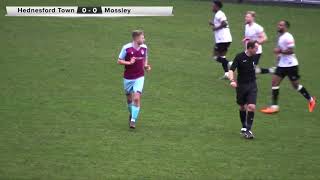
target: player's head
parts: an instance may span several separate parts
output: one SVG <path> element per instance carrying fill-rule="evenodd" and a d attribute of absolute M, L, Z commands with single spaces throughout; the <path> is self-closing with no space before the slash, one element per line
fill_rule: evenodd
<path fill-rule="evenodd" d="M 247 43 L 246 47 L 247 49 L 247 53 L 248 51 L 251 55 L 255 55 L 258 49 L 258 45 L 257 41 L 253 41 L 251 40 Z"/>
<path fill-rule="evenodd" d="M 222 2 L 219 0 L 213 0 L 212 6 L 212 10 L 215 12 L 216 12 L 222 8 L 223 6 Z"/>
<path fill-rule="evenodd" d="M 255 21 L 255 19 L 256 13 L 253 11 L 247 11 L 245 15 L 245 22 L 246 24 L 250 24 Z"/>
<path fill-rule="evenodd" d="M 135 30 L 133 31 L 132 32 L 132 37 L 133 41 L 137 43 L 139 45 L 144 44 L 145 39 L 144 36 L 144 32 L 141 30 Z"/>
<path fill-rule="evenodd" d="M 285 20 L 282 20 L 278 22 L 278 26 L 277 29 L 278 27 L 278 32 L 281 33 L 287 32 L 290 26 L 290 23 L 289 22 Z"/>

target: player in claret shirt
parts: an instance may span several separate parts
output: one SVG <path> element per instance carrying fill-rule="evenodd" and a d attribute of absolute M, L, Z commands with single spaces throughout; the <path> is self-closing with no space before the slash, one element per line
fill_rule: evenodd
<path fill-rule="evenodd" d="M 274 50 L 275 55 L 278 57 L 278 64 L 275 73 L 272 78 L 272 105 L 268 107 L 261 109 L 261 112 L 268 114 L 271 114 L 279 112 L 278 98 L 280 87 L 280 83 L 287 75 L 289 79 L 294 89 L 295 89 L 299 92 L 305 97 L 309 104 L 309 112 L 313 112 L 316 104 L 316 98 L 311 96 L 305 87 L 299 82 L 300 76 L 298 70 L 298 61 L 294 52 L 295 41 L 291 33 L 287 32 L 291 24 L 287 21 L 283 20 L 278 23 L 278 31 L 279 35 L 278 42 L 278 46 Z"/>
<path fill-rule="evenodd" d="M 147 47 L 144 43 L 145 39 L 144 36 L 144 32 L 140 30 L 136 30 L 132 32 L 132 37 L 133 41 L 123 46 L 118 59 L 118 64 L 125 66 L 124 75 L 124 89 L 126 94 L 129 113 L 129 124 L 130 128 L 135 129 L 140 109 L 141 96 L 143 88 L 144 82 L 144 74 L 145 70 L 150 72 L 151 67 L 148 63 L 148 51 Z"/>

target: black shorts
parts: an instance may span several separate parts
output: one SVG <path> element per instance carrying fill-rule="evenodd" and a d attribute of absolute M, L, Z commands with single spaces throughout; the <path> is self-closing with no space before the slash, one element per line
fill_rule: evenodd
<path fill-rule="evenodd" d="M 258 65 L 259 64 L 259 60 L 260 60 L 262 54 L 257 54 L 253 56 L 253 59 L 254 65 Z"/>
<path fill-rule="evenodd" d="M 237 104 L 241 105 L 250 104 L 256 104 L 256 102 L 257 94 L 258 90 L 256 82 L 251 82 L 249 83 L 239 83 L 237 89 L 236 87 L 237 99 Z"/>
<path fill-rule="evenodd" d="M 215 46 L 215 51 L 217 52 L 224 53 L 222 52 L 227 52 L 229 47 L 231 43 L 232 42 L 227 42 L 225 43 L 216 43 Z"/>
<path fill-rule="evenodd" d="M 298 71 L 298 66 L 293 66 L 291 67 L 277 67 L 276 70 L 275 75 L 280 76 L 278 77 L 285 78 L 287 75 L 291 81 L 295 81 L 300 79 L 299 70 Z"/>

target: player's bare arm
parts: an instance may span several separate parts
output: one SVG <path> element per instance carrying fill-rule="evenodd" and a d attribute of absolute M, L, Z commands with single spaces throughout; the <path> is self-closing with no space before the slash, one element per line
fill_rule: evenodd
<path fill-rule="evenodd" d="M 144 64 L 144 68 L 147 72 L 151 71 L 151 66 L 148 62 L 148 59 L 146 59 Z"/>
<path fill-rule="evenodd" d="M 123 65 L 131 65 L 135 63 L 135 59 L 137 58 L 133 57 L 129 60 L 131 61 L 126 61 L 122 59 L 118 59 L 118 64 Z"/>
<path fill-rule="evenodd" d="M 280 48 L 275 48 L 274 51 L 275 54 L 282 54 L 289 55 L 294 54 L 294 52 L 293 48 L 289 48 L 285 50 L 281 50 Z"/>
<path fill-rule="evenodd" d="M 245 37 L 242 39 L 242 43 L 245 44 L 251 39 L 247 37 Z"/>
<path fill-rule="evenodd" d="M 220 26 L 216 27 L 213 27 L 213 31 L 216 31 L 227 27 L 228 25 L 229 24 L 225 21 L 222 21 Z"/>
<path fill-rule="evenodd" d="M 267 40 L 267 36 L 265 32 L 261 32 L 260 34 L 259 32 L 259 39 L 257 41 L 258 44 L 264 44 Z"/>

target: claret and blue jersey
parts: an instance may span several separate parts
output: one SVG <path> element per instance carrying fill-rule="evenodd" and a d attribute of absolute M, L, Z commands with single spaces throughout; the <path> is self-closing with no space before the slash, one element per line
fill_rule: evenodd
<path fill-rule="evenodd" d="M 119 58 L 126 61 L 130 61 L 132 57 L 136 57 L 135 63 L 131 65 L 125 65 L 124 76 L 124 89 L 127 95 L 128 94 L 138 92 L 138 93 L 142 93 L 144 82 L 144 65 L 147 58 L 147 47 L 145 44 L 141 45 L 137 50 L 134 46 L 133 48 L 133 43 L 129 43 L 125 45 L 124 45 L 120 53 Z"/>
<path fill-rule="evenodd" d="M 131 58 L 134 57 L 136 58 L 136 62 L 134 64 L 125 66 L 124 77 L 126 79 L 136 79 L 144 76 L 144 64 L 147 58 L 147 46 L 144 44 L 140 45 L 139 49 L 137 49 L 133 47 L 133 43 L 129 43 L 125 45 L 124 45 L 120 53 L 119 58 L 120 59 L 127 61 L 130 61 Z"/>

